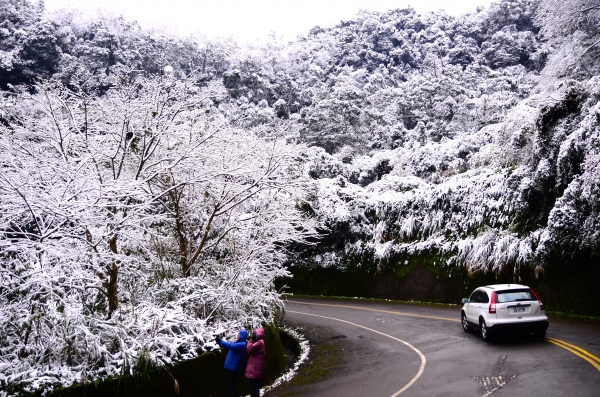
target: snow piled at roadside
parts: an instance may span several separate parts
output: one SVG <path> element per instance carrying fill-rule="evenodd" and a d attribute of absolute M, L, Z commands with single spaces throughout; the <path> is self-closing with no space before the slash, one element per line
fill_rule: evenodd
<path fill-rule="evenodd" d="M 300 354 L 297 358 L 294 364 L 294 367 L 290 369 L 274 381 L 272 385 L 261 388 L 261 396 L 265 393 L 276 388 L 284 383 L 291 381 L 297 373 L 300 368 L 306 361 L 310 352 L 309 341 L 305 337 L 305 336 L 295 329 L 287 327 L 282 327 L 281 330 L 295 339 L 299 342 L 300 350 Z"/>

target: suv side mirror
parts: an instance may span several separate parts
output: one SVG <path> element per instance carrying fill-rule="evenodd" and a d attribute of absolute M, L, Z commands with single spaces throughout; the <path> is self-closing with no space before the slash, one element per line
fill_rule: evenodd
<path fill-rule="evenodd" d="M 463 298 L 462 301 L 463 304 L 465 304 L 469 302 L 468 298 Z"/>

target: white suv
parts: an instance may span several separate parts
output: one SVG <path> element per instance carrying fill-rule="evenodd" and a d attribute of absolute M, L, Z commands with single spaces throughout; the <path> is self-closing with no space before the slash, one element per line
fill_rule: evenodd
<path fill-rule="evenodd" d="M 470 297 L 463 299 L 463 306 L 461 310 L 461 320 L 463 329 L 468 332 L 475 328 L 480 330 L 482 338 L 487 342 L 496 332 L 513 330 L 531 332 L 538 338 L 544 338 L 549 324 L 543 304 L 532 289 L 526 286 L 517 284 L 500 284 L 480 287 L 473 291 Z"/>

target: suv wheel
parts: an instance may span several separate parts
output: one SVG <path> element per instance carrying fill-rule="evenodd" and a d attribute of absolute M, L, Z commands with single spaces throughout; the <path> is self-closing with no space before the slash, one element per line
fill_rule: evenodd
<path fill-rule="evenodd" d="M 461 321 L 463 329 L 466 332 L 471 332 L 473 328 L 469 325 L 464 312 L 462 312 L 461 315 Z"/>
<path fill-rule="evenodd" d="M 490 342 L 491 338 L 491 336 L 488 328 L 486 325 L 485 321 L 482 319 L 480 321 L 480 330 L 482 339 L 486 342 Z"/>
<path fill-rule="evenodd" d="M 544 329 L 540 329 L 533 331 L 533 335 L 538 339 L 544 339 L 546 334 L 546 330 Z"/>

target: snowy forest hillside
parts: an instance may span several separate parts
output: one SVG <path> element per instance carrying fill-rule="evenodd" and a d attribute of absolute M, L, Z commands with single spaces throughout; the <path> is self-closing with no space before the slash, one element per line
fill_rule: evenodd
<path fill-rule="evenodd" d="M 440 12 L 420 15 L 410 8 L 380 13 L 360 12 L 355 19 L 330 27 L 316 27 L 289 44 L 274 35 L 266 45 L 240 45 L 228 39 L 182 38 L 147 29 L 116 15 L 87 15 L 70 9 L 50 15 L 39 2 L 0 0 L 0 371 L 0 395 L 10 395 L 135 371 L 138 364 L 165 365 L 213 348 L 212 334 L 273 320 L 282 304 L 274 283 L 302 271 L 359 268 L 368 273 L 394 272 L 421 257 L 449 277 L 465 269 L 470 274 L 507 275 L 516 282 L 533 277 L 542 280 L 550 269 L 592 283 L 599 279 L 600 187 L 600 0 L 503 0 L 458 18 Z M 579 311 L 599 315 L 593 308 L 580 306 Z"/>

